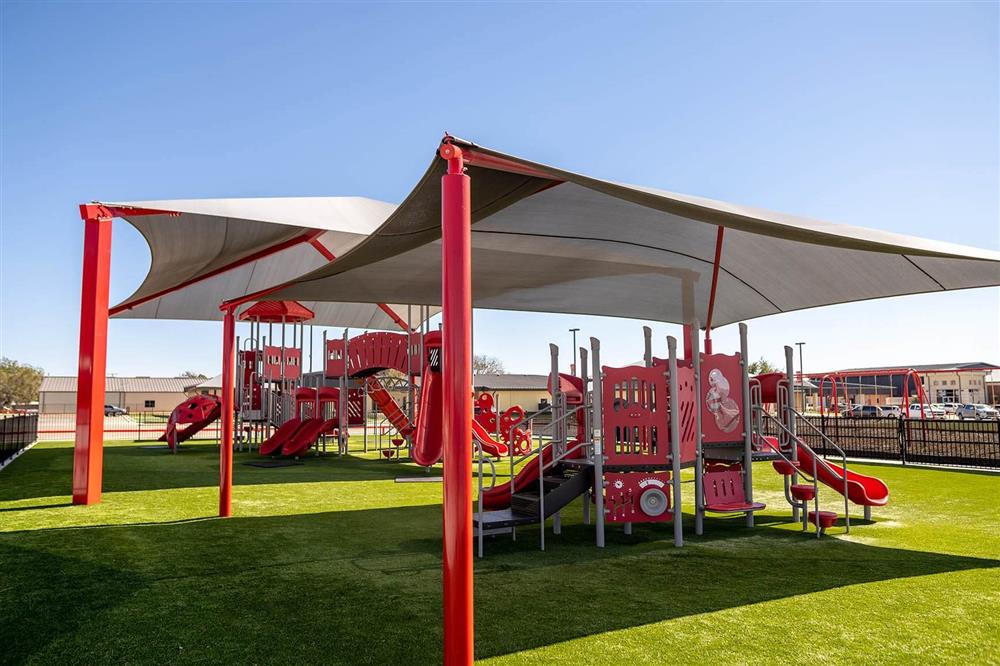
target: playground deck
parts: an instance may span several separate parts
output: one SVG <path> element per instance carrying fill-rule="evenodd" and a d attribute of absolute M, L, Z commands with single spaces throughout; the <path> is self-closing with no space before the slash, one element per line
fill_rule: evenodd
<path fill-rule="evenodd" d="M 212 442 L 187 444 L 177 456 L 119 441 L 107 445 L 104 500 L 94 507 L 71 507 L 68 484 L 73 445 L 45 442 L 28 452 L 0 474 L 0 637 L 4 662 L 79 663 L 269 663 L 440 663 L 440 484 L 394 482 L 395 477 L 424 475 L 418 467 L 352 452 L 350 459 L 308 459 L 301 465 L 267 470 L 241 464 L 258 456 L 236 453 L 234 500 L 237 518 L 217 520 L 218 451 Z M 989 663 L 1000 651 L 1000 534 L 995 518 L 996 474 L 858 465 L 853 469 L 878 475 L 893 487 L 893 502 L 876 513 L 876 523 L 845 536 L 834 526 L 826 539 L 802 538 L 781 499 L 780 477 L 772 473 L 755 474 L 756 499 L 768 503 L 750 534 L 740 518 L 709 517 L 702 537 L 689 536 L 684 549 L 674 549 L 670 525 L 636 525 L 632 537 L 610 527 L 607 549 L 593 548 L 593 529 L 581 525 L 579 502 L 564 513 L 562 536 L 547 535 L 545 553 L 537 551 L 537 527 L 520 528 L 516 542 L 499 537 L 476 564 L 476 656 L 490 663 L 740 663 L 801 661 L 875 663 L 903 661 Z"/>

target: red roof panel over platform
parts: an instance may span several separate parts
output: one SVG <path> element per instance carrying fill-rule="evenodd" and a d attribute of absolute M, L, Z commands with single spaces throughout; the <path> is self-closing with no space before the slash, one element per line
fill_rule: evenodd
<path fill-rule="evenodd" d="M 239 320 L 244 321 L 255 320 L 266 323 L 294 323 L 312 320 L 315 316 L 314 312 L 296 301 L 288 300 L 281 301 L 261 301 L 256 303 L 248 309 L 239 315 Z"/>

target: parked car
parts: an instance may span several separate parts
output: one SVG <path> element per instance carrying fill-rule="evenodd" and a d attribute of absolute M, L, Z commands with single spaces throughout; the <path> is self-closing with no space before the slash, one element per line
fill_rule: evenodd
<path fill-rule="evenodd" d="M 956 414 L 956 411 L 960 404 L 947 402 L 948 403 L 940 403 L 940 405 L 944 410 L 946 415 L 952 415 Z"/>
<path fill-rule="evenodd" d="M 940 407 L 936 407 L 930 404 L 923 404 L 922 412 L 920 403 L 911 403 L 909 406 L 907 416 L 911 418 L 942 419 L 945 415 L 944 410 Z"/>
<path fill-rule="evenodd" d="M 858 405 L 845 412 L 844 415 L 849 418 L 878 418 L 883 416 L 883 412 L 880 407 L 873 405 Z"/>
<path fill-rule="evenodd" d="M 126 410 L 116 406 L 107 404 L 104 407 L 104 416 L 121 416 L 127 414 Z"/>
<path fill-rule="evenodd" d="M 901 407 L 897 405 L 881 405 L 880 407 L 883 416 L 888 417 L 899 418 L 902 412 Z"/>
<path fill-rule="evenodd" d="M 957 410 L 958 419 L 993 420 L 1000 418 L 1000 412 L 988 405 L 982 404 L 961 404 Z"/>

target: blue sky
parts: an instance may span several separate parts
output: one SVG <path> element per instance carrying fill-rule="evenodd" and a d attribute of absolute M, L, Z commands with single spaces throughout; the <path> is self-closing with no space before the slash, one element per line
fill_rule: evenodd
<path fill-rule="evenodd" d="M 82 230 L 75 205 L 90 200 L 260 196 L 359 195 L 399 202 L 417 181 L 444 130 L 495 148 L 583 173 L 829 220 L 997 249 L 1000 244 L 1000 17 L 997 3 L 765 4 L 456 4 L 2 3 L 0 353 L 59 374 L 76 373 Z M 1000 289 L 895 298 L 787 314 L 750 322 L 752 354 L 778 361 L 783 345 L 805 340 L 806 371 L 856 366 L 978 360 L 1000 363 Z M 602 339 L 605 363 L 625 363 L 641 357 L 641 322 L 583 317 L 478 312 L 475 328 L 477 351 L 499 356 L 511 372 L 545 371 L 548 340 L 569 346 L 571 326 Z M 111 321 L 108 368 L 114 374 L 172 375 L 184 370 L 219 371 L 219 323 Z M 129 226 L 115 222 L 111 301 L 127 296 L 142 279 L 150 261 L 144 242 Z M 733 325 L 715 332 L 717 351 L 737 348 Z M 658 338 L 678 327 L 656 326 Z"/>

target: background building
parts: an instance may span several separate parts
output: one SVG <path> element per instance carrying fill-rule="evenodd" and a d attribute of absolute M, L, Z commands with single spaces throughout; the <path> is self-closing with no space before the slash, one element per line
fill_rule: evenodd
<path fill-rule="evenodd" d="M 477 395 L 484 392 L 493 394 L 497 411 L 502 412 L 515 405 L 523 407 L 526 413 L 532 413 L 550 402 L 551 396 L 548 390 L 548 375 L 512 374 L 478 374 L 473 377 L 474 388 Z"/>
<path fill-rule="evenodd" d="M 197 379 L 170 377 L 107 377 L 106 382 L 106 404 L 123 408 L 132 413 L 146 411 L 170 411 L 187 397 L 187 388 L 198 383 Z M 73 376 L 47 376 L 42 381 L 39 397 L 39 412 L 52 414 L 76 412 L 77 377 Z"/>
<path fill-rule="evenodd" d="M 904 396 L 904 384 L 907 370 L 913 369 L 919 377 L 928 401 L 938 403 L 982 403 L 990 400 L 987 388 L 987 376 L 995 370 L 1000 370 L 1000 366 L 984 362 L 967 362 L 888 367 L 855 368 L 832 371 L 827 374 L 836 376 L 839 395 L 842 399 L 845 383 L 851 404 L 900 404 Z M 827 396 L 831 389 L 829 381 L 822 382 L 824 374 L 807 374 L 816 385 L 822 383 Z M 908 391 L 912 401 L 916 396 L 915 380 L 910 379 Z"/>

